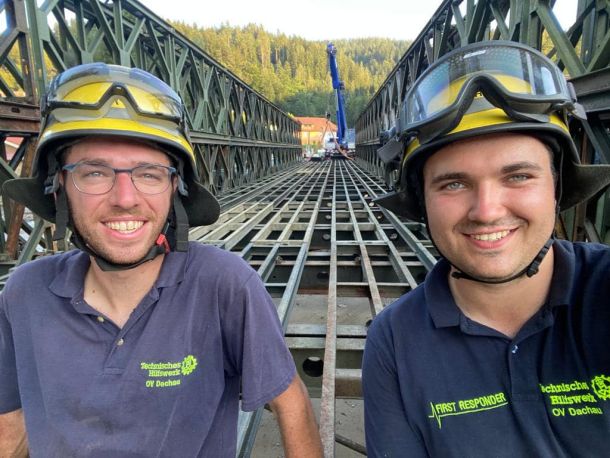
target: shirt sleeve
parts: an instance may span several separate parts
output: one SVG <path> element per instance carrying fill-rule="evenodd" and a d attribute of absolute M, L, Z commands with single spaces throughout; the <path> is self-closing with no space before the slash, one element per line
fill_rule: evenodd
<path fill-rule="evenodd" d="M 246 281 L 241 287 L 231 307 L 231 316 L 225 316 L 225 331 L 230 336 L 228 348 L 236 372 L 241 375 L 242 401 L 241 408 L 246 411 L 254 411 L 285 391 L 296 374 L 296 370 L 292 356 L 285 342 L 276 307 L 257 273 L 253 271 Z"/>
<path fill-rule="evenodd" d="M 427 457 L 428 455 L 423 444 L 409 423 L 400 392 L 400 387 L 391 337 L 383 332 L 383 323 L 375 323 L 369 330 L 367 337 L 363 359 L 362 378 L 364 403 L 365 431 L 367 454 L 370 457 Z"/>
<path fill-rule="evenodd" d="M 11 327 L 5 311 L 5 298 L 3 294 L 0 297 L 0 414 L 10 412 L 21 408 L 21 404 L 18 387 L 15 354 Z"/>

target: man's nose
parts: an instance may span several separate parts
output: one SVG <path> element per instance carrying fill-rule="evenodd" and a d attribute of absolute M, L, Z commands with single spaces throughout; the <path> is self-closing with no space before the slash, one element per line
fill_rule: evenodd
<path fill-rule="evenodd" d="M 128 208 L 132 207 L 138 203 L 138 191 L 135 187 L 129 172 L 116 172 L 114 184 L 110 192 L 109 200 L 112 205 Z"/>
<path fill-rule="evenodd" d="M 483 223 L 488 223 L 496 221 L 505 216 L 507 211 L 504 200 L 504 194 L 501 188 L 491 183 L 482 183 L 474 190 L 470 210 L 468 215 L 470 220 Z"/>

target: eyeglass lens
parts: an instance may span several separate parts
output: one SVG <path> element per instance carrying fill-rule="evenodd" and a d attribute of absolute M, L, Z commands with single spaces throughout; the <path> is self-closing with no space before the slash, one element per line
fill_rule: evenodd
<path fill-rule="evenodd" d="M 79 191 L 89 194 L 104 194 L 110 191 L 114 185 L 117 173 L 129 173 L 132 181 L 136 189 L 141 192 L 147 194 L 156 194 L 164 192 L 169 186 L 171 179 L 171 169 L 160 165 L 150 164 L 146 164 L 129 169 L 115 169 L 106 165 L 83 162 L 75 165 L 71 172 L 72 177 L 74 184 Z"/>

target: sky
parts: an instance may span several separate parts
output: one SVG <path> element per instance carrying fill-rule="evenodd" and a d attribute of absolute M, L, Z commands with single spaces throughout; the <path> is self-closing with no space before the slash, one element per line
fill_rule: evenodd
<path fill-rule="evenodd" d="M 215 27 L 225 24 L 236 26 L 243 26 L 250 23 L 261 24 L 267 32 L 298 36 L 310 40 L 331 40 L 349 38 L 377 37 L 407 40 L 415 39 L 440 5 L 442 0 L 304 0 L 298 1 L 280 0 L 139 0 L 156 14 L 165 19 L 185 21 L 188 25 L 194 23 L 202 27 Z M 556 0 L 554 11 L 560 23 L 566 29 L 574 22 L 576 11 L 577 0 Z"/>

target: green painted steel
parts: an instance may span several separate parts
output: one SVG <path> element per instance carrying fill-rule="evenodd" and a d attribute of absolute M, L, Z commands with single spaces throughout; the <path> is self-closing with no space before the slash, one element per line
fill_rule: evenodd
<path fill-rule="evenodd" d="M 610 87 L 610 3 L 606 0 L 581 0 L 568 2 L 573 9 L 574 21 L 567 30 L 562 29 L 553 9 L 555 2 L 550 0 L 444 0 L 427 24 L 368 104 L 356 123 L 357 159 L 366 170 L 386 178 L 388 184 L 393 180 L 395 171 L 387 170 L 376 155 L 380 133 L 393 127 L 403 99 L 411 85 L 430 64 L 449 51 L 472 42 L 498 39 L 522 42 L 541 50 L 559 65 L 573 82 L 577 93 L 587 111 L 588 121 L 581 124 L 573 123 L 571 127 L 576 143 L 581 149 L 581 160 L 587 164 L 595 161 L 610 163 Z M 572 239 L 610 242 L 610 205 L 606 205 L 609 198 L 606 194 L 563 216 L 560 231 L 562 236 Z"/>
<path fill-rule="evenodd" d="M 38 128 L 31 112 L 50 79 L 59 72 L 79 64 L 100 61 L 145 69 L 167 82 L 183 97 L 187 108 L 187 116 L 198 159 L 198 168 L 203 181 L 216 195 L 277 172 L 299 161 L 301 157 L 298 123 L 179 33 L 142 4 L 134 0 L 115 0 L 110 2 L 97 0 L 0 0 L 0 145 L 10 135 L 34 142 Z M 0 160 L 8 163 L 6 153 L 2 147 Z M 11 161 L 13 169 L 20 167 L 21 161 Z M 5 228 L 17 227 L 3 221 Z M 17 252 L 7 256 L 17 258 Z"/>
<path fill-rule="evenodd" d="M 100 61 L 142 68 L 160 77 L 181 94 L 186 104 L 190 126 L 199 142 L 231 144 L 235 138 L 246 144 L 264 144 L 268 147 L 283 149 L 299 149 L 298 124 L 276 106 L 259 94 L 136 0 L 116 0 L 112 2 L 102 2 L 98 0 L 45 1 L 39 7 L 36 0 L 25 0 L 26 9 L 20 1 L 7 0 L 2 11 L 7 23 L 0 49 L 0 77 L 1 97 L 31 97 L 34 101 L 54 74 L 79 64 Z M 22 48 L 29 44 L 32 58 L 21 59 L 15 44 Z M 34 89 L 26 85 L 25 74 L 34 74 Z M 26 10 L 28 25 L 24 24 Z"/>

